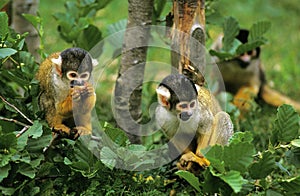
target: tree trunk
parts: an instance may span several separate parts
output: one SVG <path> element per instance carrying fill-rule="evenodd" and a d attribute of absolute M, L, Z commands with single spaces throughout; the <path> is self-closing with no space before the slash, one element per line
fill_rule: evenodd
<path fill-rule="evenodd" d="M 204 77 L 202 73 L 204 73 L 205 67 L 205 4 L 205 0 L 173 0 L 173 9 L 174 19 L 172 37 L 172 46 L 171 44 L 172 52 L 172 66 L 179 70 L 177 71 L 186 75 L 196 83 L 203 86 L 204 81 Z"/>
<path fill-rule="evenodd" d="M 144 75 L 144 69 L 146 61 L 147 51 L 147 45 L 150 34 L 150 26 L 152 17 L 153 5 L 153 0 L 129 0 L 128 15 L 128 21 L 125 33 L 122 51 L 121 64 L 118 77 L 116 82 L 114 100 L 115 106 L 114 110 L 115 118 L 119 126 L 126 131 L 129 138 L 132 143 L 140 143 L 140 140 L 138 136 L 140 132 L 140 128 L 139 124 L 141 120 L 141 103 L 142 87 Z"/>
<path fill-rule="evenodd" d="M 28 48 L 28 50 L 35 58 L 38 63 L 40 61 L 40 57 L 38 51 L 40 44 L 40 40 L 36 29 L 21 15 L 25 13 L 28 14 L 36 15 L 38 9 L 39 1 L 40 0 L 13 0 L 12 11 L 13 11 L 12 20 L 12 28 L 17 32 L 22 34 L 26 32 L 30 32 L 29 33 L 25 40 Z"/>

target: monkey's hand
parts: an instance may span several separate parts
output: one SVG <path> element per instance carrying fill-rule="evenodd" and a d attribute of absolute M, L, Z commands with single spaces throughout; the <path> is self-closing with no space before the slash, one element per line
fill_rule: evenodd
<path fill-rule="evenodd" d="M 71 133 L 71 129 L 63 124 L 57 124 L 59 125 L 55 125 L 52 129 L 52 132 L 56 133 L 63 137 L 69 137 L 69 136 Z"/>
<path fill-rule="evenodd" d="M 71 129 L 68 127 L 62 124 L 61 124 L 54 127 L 53 127 L 52 131 L 53 133 L 57 133 L 60 137 L 67 138 L 75 140 L 80 136 L 83 135 L 87 135 L 91 134 L 91 128 L 89 128 L 82 126 L 78 126 Z"/>
<path fill-rule="evenodd" d="M 92 131 L 91 128 L 89 128 L 82 126 L 78 126 L 74 127 L 71 131 L 71 134 L 73 138 L 73 139 L 77 139 L 78 137 L 83 135 L 87 135 L 91 134 Z"/>
<path fill-rule="evenodd" d="M 182 155 L 178 163 L 177 162 L 177 166 L 180 170 L 184 170 L 191 171 L 193 163 L 197 163 L 200 167 L 204 168 L 209 166 L 210 164 L 210 163 L 206 158 L 201 155 L 199 155 L 199 156 L 195 154 L 191 151 L 188 152 Z"/>
<path fill-rule="evenodd" d="M 92 84 L 88 83 L 86 83 L 82 86 L 76 86 L 74 87 L 72 92 L 73 106 L 73 110 L 78 110 L 82 113 L 87 113 L 91 111 L 94 107 L 95 106 L 96 98 L 95 92 L 93 87 Z"/>

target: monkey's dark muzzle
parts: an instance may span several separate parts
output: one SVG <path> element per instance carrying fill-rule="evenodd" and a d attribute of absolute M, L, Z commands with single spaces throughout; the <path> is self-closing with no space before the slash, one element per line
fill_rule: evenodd
<path fill-rule="evenodd" d="M 181 112 L 179 116 L 181 120 L 185 121 L 189 120 L 192 115 L 192 113 L 188 112 L 182 112 L 182 114 Z"/>
<path fill-rule="evenodd" d="M 84 86 L 84 81 L 74 80 L 73 79 L 70 83 L 71 88 L 72 87 L 77 86 Z"/>

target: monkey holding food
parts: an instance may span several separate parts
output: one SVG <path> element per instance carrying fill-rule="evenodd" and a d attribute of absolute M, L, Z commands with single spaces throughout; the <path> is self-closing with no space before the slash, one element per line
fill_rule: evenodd
<path fill-rule="evenodd" d="M 91 134 L 92 130 L 91 119 L 91 112 L 95 105 L 96 95 L 91 82 L 91 75 L 93 68 L 97 63 L 89 54 L 87 51 L 79 48 L 70 48 L 60 52 L 52 54 L 41 63 L 36 76 L 40 83 L 40 91 L 39 104 L 41 109 L 45 111 L 46 119 L 53 132 L 57 133 L 60 135 L 74 139 L 78 138 L 81 135 Z"/>
<path fill-rule="evenodd" d="M 163 79 L 156 90 L 159 104 L 155 114 L 157 123 L 178 151 L 184 151 L 177 165 L 179 169 L 188 170 L 192 169 L 193 163 L 197 163 L 199 166 L 204 167 L 209 166 L 210 162 L 202 155 L 201 150 L 209 146 L 212 146 L 216 144 L 225 145 L 233 133 L 233 125 L 229 115 L 222 111 L 217 101 L 213 96 L 206 88 L 193 83 L 189 78 L 182 74 L 172 74 Z M 186 142 L 186 138 L 193 138 L 191 144 L 190 143 L 186 149 L 184 145 Z M 180 136 L 174 137 L 175 133 Z"/>

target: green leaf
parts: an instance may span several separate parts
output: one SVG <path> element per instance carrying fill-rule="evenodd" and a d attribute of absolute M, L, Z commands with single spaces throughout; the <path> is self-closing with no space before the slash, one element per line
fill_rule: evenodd
<path fill-rule="evenodd" d="M 11 168 L 11 167 L 9 164 L 3 167 L 0 167 L 0 181 L 1 183 L 3 179 L 7 177 Z"/>
<path fill-rule="evenodd" d="M 253 145 L 254 144 L 246 143 L 233 143 L 229 145 L 224 147 L 224 154 L 223 158 L 225 163 L 225 166 L 230 168 L 230 170 L 234 170 L 238 171 L 242 173 L 246 171 L 248 166 L 252 163 L 253 159 L 253 155 L 255 154 L 255 149 Z"/>
<path fill-rule="evenodd" d="M 239 46 L 236 51 L 236 54 L 239 55 L 243 54 L 249 51 L 251 51 L 256 48 L 266 43 L 266 40 L 262 38 L 260 39 L 259 39 L 255 41 L 246 43 Z"/>
<path fill-rule="evenodd" d="M 235 193 L 237 193 L 241 191 L 243 184 L 245 184 L 246 180 L 243 179 L 243 178 L 238 171 L 234 171 L 232 170 L 225 174 L 220 175 L 219 178 L 220 178 L 225 182 L 232 188 Z"/>
<path fill-rule="evenodd" d="M 43 135 L 43 136 L 36 139 L 30 139 L 27 144 L 26 149 L 30 152 L 38 152 L 38 153 L 43 151 L 43 150 L 50 142 L 52 138 L 52 135 L 50 134 L 46 135 Z"/>
<path fill-rule="evenodd" d="M 224 150 L 222 146 L 219 145 L 215 145 L 211 147 L 207 153 L 205 153 L 205 158 L 207 158 L 210 162 L 212 167 L 216 169 L 218 172 L 223 173 L 225 172 L 225 165 L 223 160 L 223 156 Z"/>
<path fill-rule="evenodd" d="M 33 169 L 31 165 L 26 163 L 24 163 L 20 165 L 18 171 L 20 173 L 32 179 L 35 177 L 36 171 L 37 170 Z"/>
<path fill-rule="evenodd" d="M 95 3 L 95 0 L 80 0 L 80 6 L 82 6 L 82 7 L 91 5 Z"/>
<path fill-rule="evenodd" d="M 4 59 L 5 58 L 13 55 L 13 54 L 17 53 L 17 50 L 10 48 L 0 48 L 0 59 Z"/>
<path fill-rule="evenodd" d="M 101 150 L 100 155 L 102 163 L 104 164 L 111 169 L 113 169 L 116 165 L 118 157 L 116 153 L 112 151 L 109 147 L 104 146 Z"/>
<path fill-rule="evenodd" d="M 216 56 L 221 59 L 228 59 L 233 57 L 233 54 L 232 54 L 228 52 L 222 52 L 224 51 L 219 52 L 214 50 L 211 50 L 209 51 L 210 55 L 215 56 Z"/>
<path fill-rule="evenodd" d="M 300 176 L 289 179 L 279 181 L 280 186 L 289 194 L 295 194 L 300 193 L 300 188 L 299 190 L 300 184 L 300 177 L 298 177 Z"/>
<path fill-rule="evenodd" d="M 300 148 L 296 148 L 289 150 L 285 153 L 286 159 L 290 165 L 291 164 L 294 165 L 298 168 L 300 168 Z"/>
<path fill-rule="evenodd" d="M 276 165 L 275 160 L 275 158 L 273 154 L 269 152 L 266 152 L 262 154 L 262 158 L 259 161 L 252 164 L 249 169 L 250 176 L 254 179 L 261 179 L 267 177 L 273 170 Z"/>
<path fill-rule="evenodd" d="M 107 4 L 111 2 L 113 0 L 96 0 L 97 6 L 98 7 L 95 9 L 100 9 L 104 8 Z"/>
<path fill-rule="evenodd" d="M 0 189 L 3 195 L 13 195 L 15 193 L 16 189 L 14 188 L 9 188 L 1 186 L 0 185 Z"/>
<path fill-rule="evenodd" d="M 200 188 L 200 184 L 199 180 L 194 174 L 187 171 L 180 170 L 174 173 L 184 179 L 199 192 L 201 191 Z"/>
<path fill-rule="evenodd" d="M 38 16 L 30 14 L 22 14 L 23 17 L 34 26 L 35 29 L 39 29 L 39 27 L 42 21 L 41 21 L 42 19 Z"/>
<path fill-rule="evenodd" d="M 278 108 L 277 117 L 275 121 L 275 136 L 279 142 L 289 142 L 295 139 L 299 136 L 299 115 L 294 109 L 292 106 L 284 104 Z"/>
<path fill-rule="evenodd" d="M 242 143 L 240 142 L 251 143 L 253 140 L 253 134 L 249 131 L 245 131 L 247 132 L 238 132 L 234 133 L 234 134 L 231 138 L 229 142 L 231 144 Z"/>
<path fill-rule="evenodd" d="M 99 162 L 89 149 L 87 147 L 84 143 L 81 142 L 81 138 L 75 142 L 73 158 L 65 157 L 63 161 L 64 163 L 65 164 L 70 166 L 72 170 L 79 172 L 85 177 L 91 178 L 92 177 L 98 172 L 100 166 Z"/>
<path fill-rule="evenodd" d="M 0 27 L 1 25 L 0 31 L 0 35 L 1 37 L 5 37 L 9 32 L 8 25 L 8 17 L 6 13 L 4 12 L 0 12 Z M 2 53 L 0 50 L 0 56 L 2 56 L 1 53 Z M 7 3 L 8 2 L 4 2 L 2 3 Z M 2 1 L 0 4 L 0 7 L 1 5 Z"/>
<path fill-rule="evenodd" d="M 78 47 L 80 47 L 87 50 L 90 50 L 97 44 L 102 40 L 102 34 L 100 30 L 95 26 L 93 25 L 89 25 L 87 28 L 82 31 L 81 32 L 78 37 L 77 41 Z M 101 54 L 100 52 L 99 54 Z"/>
<path fill-rule="evenodd" d="M 224 16 L 217 10 L 216 10 L 212 13 L 206 13 L 206 24 L 211 24 L 215 25 L 222 26 L 222 25 L 224 21 Z"/>
<path fill-rule="evenodd" d="M 126 27 L 127 23 L 127 19 L 124 19 L 112 24 L 107 27 L 108 29 L 109 34 L 115 38 L 113 39 L 109 39 L 110 43 L 116 48 L 121 48 L 124 40 L 124 34 Z"/>
<path fill-rule="evenodd" d="M 236 36 L 238 35 L 239 31 L 239 26 L 238 22 L 235 18 L 231 17 L 229 17 L 225 19 L 223 26 L 224 37 L 223 38 L 223 48 L 226 52 L 230 51 L 233 46 L 233 42 L 234 42 Z"/>
<path fill-rule="evenodd" d="M 124 132 L 123 130 L 116 128 L 109 124 L 110 123 L 105 122 L 103 128 L 106 135 L 116 144 L 120 146 L 125 146 L 129 141 L 127 136 Z"/>
<path fill-rule="evenodd" d="M 294 139 L 296 140 L 292 140 L 291 143 L 293 146 L 300 147 L 300 139 Z"/>
<path fill-rule="evenodd" d="M 249 31 L 249 33 L 248 42 L 252 42 L 262 38 L 265 33 L 270 29 L 271 25 L 271 23 L 267 21 L 261 21 L 259 22 L 258 22 L 252 25 Z"/>
<path fill-rule="evenodd" d="M 266 192 L 266 196 L 284 196 L 284 195 L 274 190 L 270 189 L 269 188 Z"/>
<path fill-rule="evenodd" d="M 9 154 L 0 154 L 0 167 L 7 166 L 5 165 L 9 164 L 10 161 L 14 155 L 15 154 L 11 153 Z"/>
<path fill-rule="evenodd" d="M 40 122 L 36 121 L 34 121 L 34 124 L 24 133 L 17 139 L 18 146 L 18 150 L 23 150 L 26 145 L 27 145 L 28 139 L 30 137 L 34 138 L 35 139 L 41 137 L 43 132 L 42 128 L 42 124 Z"/>
<path fill-rule="evenodd" d="M 66 1 L 65 6 L 67 11 L 65 13 L 66 15 L 70 15 L 75 18 L 79 18 L 79 7 L 77 6 L 77 2 L 70 1 Z"/>
<path fill-rule="evenodd" d="M 9 133 L 7 134 L 1 135 L 0 140 L 0 149 L 4 149 L 9 150 L 11 148 L 16 148 L 17 146 L 17 139 L 15 134 L 13 133 Z"/>

